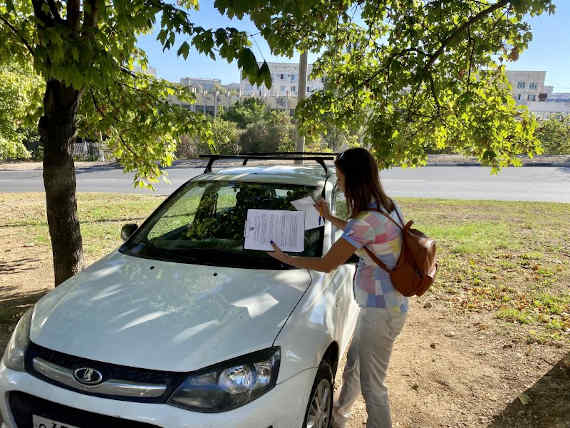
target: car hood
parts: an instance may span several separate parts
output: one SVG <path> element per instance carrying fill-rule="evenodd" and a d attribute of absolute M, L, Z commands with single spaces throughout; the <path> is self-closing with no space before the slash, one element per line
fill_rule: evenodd
<path fill-rule="evenodd" d="M 258 270 L 183 264 L 144 259 L 114 252 L 62 284 L 41 299 L 35 307 L 30 334 L 32 342 L 47 348 L 93 360 L 141 368 L 174 371 L 193 371 L 218 362 L 271 346 L 277 334 L 310 283 L 310 276 L 306 270 Z"/>

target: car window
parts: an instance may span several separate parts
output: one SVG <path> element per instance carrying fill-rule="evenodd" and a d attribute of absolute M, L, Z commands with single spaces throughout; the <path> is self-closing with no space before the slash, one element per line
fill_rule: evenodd
<path fill-rule="evenodd" d="M 157 220 L 155 224 L 148 234 L 148 239 L 153 240 L 170 232 L 193 222 L 198 206 L 205 190 L 205 186 L 194 186 L 177 199 L 175 203 L 161 216 Z"/>
<path fill-rule="evenodd" d="M 269 183 L 252 183 L 221 181 L 198 181 L 192 182 L 156 211 L 140 229 L 133 238 L 122 247 L 122 251 L 135 255 L 159 259 L 210 265 L 273 268 L 282 264 L 261 251 L 245 250 L 243 246 L 244 242 L 244 228 L 248 209 L 296 210 L 290 202 L 307 196 L 317 198 L 320 190 L 315 187 L 289 184 Z M 304 244 L 304 252 L 294 254 L 306 256 L 322 256 L 324 226 L 314 229 L 305 231 Z"/>

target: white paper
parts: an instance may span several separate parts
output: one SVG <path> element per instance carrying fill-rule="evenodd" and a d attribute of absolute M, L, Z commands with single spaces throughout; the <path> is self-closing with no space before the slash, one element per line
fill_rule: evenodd
<path fill-rule="evenodd" d="M 290 202 L 297 210 L 305 212 L 305 222 L 304 229 L 307 230 L 316 228 L 324 224 L 324 222 L 320 216 L 318 210 L 314 207 L 315 201 L 310 197 L 309 196 Z"/>
<path fill-rule="evenodd" d="M 244 249 L 261 250 L 271 251 L 273 248 L 270 243 L 272 239 L 283 251 L 294 252 L 302 252 L 304 249 L 304 231 L 305 215 L 304 211 L 272 210 L 248 209 L 247 214 Z"/>

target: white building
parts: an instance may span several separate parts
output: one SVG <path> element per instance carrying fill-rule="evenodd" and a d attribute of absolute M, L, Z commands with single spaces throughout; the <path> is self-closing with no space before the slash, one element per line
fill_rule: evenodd
<path fill-rule="evenodd" d="M 196 102 L 193 104 L 183 104 L 177 100 L 173 102 L 182 104 L 190 110 L 196 112 L 201 112 L 216 116 L 220 113 L 220 109 L 229 109 L 229 107 L 239 100 L 239 84 L 235 83 L 227 85 L 222 85 L 220 79 L 210 79 L 186 77 L 179 80 L 183 86 L 190 87 L 192 92 L 196 97 Z"/>
<path fill-rule="evenodd" d="M 299 63 L 268 63 L 272 79 L 272 87 L 269 89 L 264 85 L 259 86 L 251 84 L 247 78 L 242 78 L 240 82 L 240 96 L 245 97 L 258 97 L 263 98 L 270 106 L 280 108 L 294 108 L 296 104 L 296 99 L 298 94 L 299 72 Z M 323 83 L 321 79 L 311 79 L 310 75 L 312 71 L 312 64 L 307 64 L 307 73 L 306 96 L 310 96 L 314 92 L 323 88 Z"/>
<path fill-rule="evenodd" d="M 180 83 L 184 86 L 192 87 L 201 89 L 207 91 L 218 88 L 222 86 L 220 79 L 212 79 L 198 78 L 187 77 L 180 79 Z"/>
<path fill-rule="evenodd" d="M 526 105 L 530 112 L 534 113 L 539 119 L 545 119 L 553 115 L 565 115 L 570 114 L 570 94 L 566 93 L 553 93 L 554 87 L 545 85 L 546 71 L 506 71 L 507 77 L 512 87 L 513 96 L 517 104 Z"/>
<path fill-rule="evenodd" d="M 529 102 L 544 101 L 547 99 L 553 88 L 544 85 L 546 73 L 546 71 L 506 71 L 507 77 L 512 87 L 513 95 L 517 104 L 528 104 Z"/>
<path fill-rule="evenodd" d="M 552 93 L 547 99 L 546 101 L 549 102 L 570 102 L 570 93 Z"/>
<path fill-rule="evenodd" d="M 157 72 L 156 68 L 149 66 L 148 66 L 144 71 L 141 66 L 137 64 L 133 68 L 134 71 L 139 73 L 143 73 L 149 75 L 153 75 L 151 76 L 157 77 Z"/>
<path fill-rule="evenodd" d="M 556 117 L 563 116 L 570 114 L 570 99 L 565 102 L 561 101 L 541 102 L 530 102 L 527 104 L 529 111 L 533 113 L 538 119 L 547 119 L 552 116 Z"/>

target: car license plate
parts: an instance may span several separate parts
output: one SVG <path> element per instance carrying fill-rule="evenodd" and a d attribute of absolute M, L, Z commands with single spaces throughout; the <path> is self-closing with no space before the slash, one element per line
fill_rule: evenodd
<path fill-rule="evenodd" d="M 80 428 L 78 427 L 56 421 L 50 419 L 35 415 L 34 414 L 32 418 L 33 424 L 33 428 Z"/>

